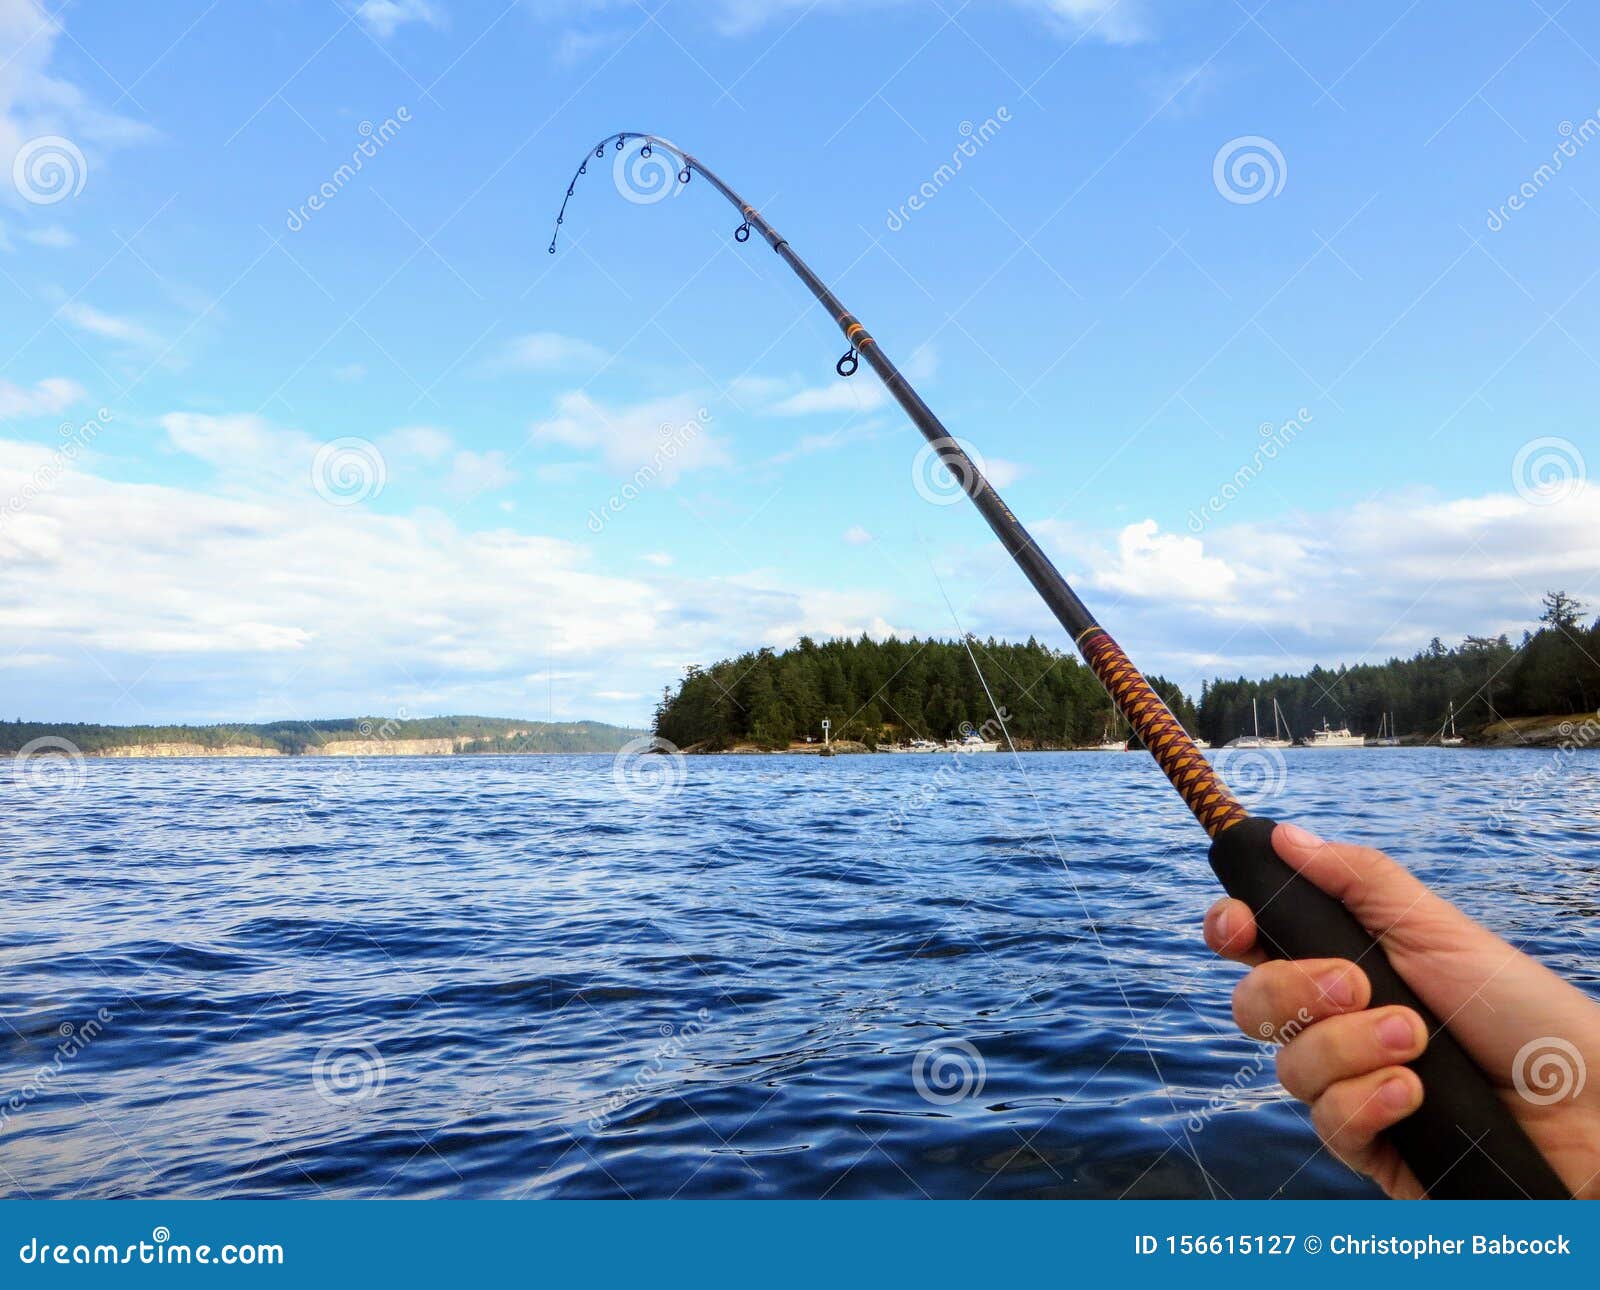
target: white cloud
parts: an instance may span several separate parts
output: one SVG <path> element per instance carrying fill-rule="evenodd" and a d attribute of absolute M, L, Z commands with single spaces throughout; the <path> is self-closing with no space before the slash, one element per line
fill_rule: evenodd
<path fill-rule="evenodd" d="M 356 10 L 356 17 L 379 38 L 389 39 L 401 26 L 411 23 L 420 23 L 436 28 L 444 26 L 444 15 L 438 6 L 426 0 L 364 0 Z"/>
<path fill-rule="evenodd" d="M 1006 488 L 1029 474 L 1029 467 L 1003 458 L 985 457 L 983 461 L 984 474 L 996 489 Z"/>
<path fill-rule="evenodd" d="M 66 249 L 76 244 L 76 238 L 66 229 L 56 224 L 25 232 L 22 236 L 30 243 L 49 249 Z"/>
<path fill-rule="evenodd" d="M 160 337 L 134 320 L 106 313 L 85 303 L 71 301 L 59 307 L 58 316 L 72 325 L 88 333 L 143 349 L 152 351 L 162 349 L 165 344 Z"/>
<path fill-rule="evenodd" d="M 1095 584 L 1129 595 L 1154 600 L 1167 599 L 1215 601 L 1228 599 L 1238 577 L 1225 561 L 1206 555 L 1200 538 L 1159 532 L 1156 521 L 1149 519 L 1127 526 L 1118 534 L 1115 552 L 1095 569 Z"/>
<path fill-rule="evenodd" d="M 858 524 L 846 530 L 842 536 L 845 543 L 854 546 L 861 546 L 869 544 L 873 541 L 872 534 L 866 529 Z"/>
<path fill-rule="evenodd" d="M 1345 511 L 1246 524 L 1214 523 L 1201 537 L 1163 531 L 1148 518 L 1111 535 L 1092 535 L 1051 520 L 1034 529 L 1072 581 L 1144 668 L 1165 670 L 1193 688 L 1208 675 L 1250 675 L 1414 654 L 1436 635 L 1451 643 L 1470 633 L 1517 635 L 1537 617 L 1539 597 L 1553 586 L 1580 593 L 1600 567 L 1600 490 L 1590 486 L 1559 505 L 1534 506 L 1509 493 L 1450 500 L 1422 493 L 1389 494 Z M 1011 633 L 1038 630 L 1042 613 L 1025 587 L 1019 585 L 985 606 L 989 629 Z"/>
<path fill-rule="evenodd" d="M 669 553 L 663 552 L 646 553 L 642 558 L 645 562 L 659 568 L 666 568 L 672 566 L 673 558 Z"/>
<path fill-rule="evenodd" d="M 58 414 L 87 397 L 84 389 L 75 382 L 64 378 L 44 378 L 31 387 L 23 387 L 0 378 L 0 419 Z"/>
<path fill-rule="evenodd" d="M 77 86 L 48 72 L 62 29 L 61 24 L 36 0 L 0 0 L 0 174 L 9 177 L 15 155 L 24 143 L 44 135 L 64 135 L 85 152 L 148 139 L 155 135 L 151 127 L 97 107 Z M 96 158 L 92 151 L 88 158 L 91 178 Z M 9 181 L 0 190 L 12 194 Z"/>
<path fill-rule="evenodd" d="M 555 697 L 570 714 L 637 721 L 647 715 L 643 700 L 606 695 L 655 695 L 687 662 L 708 662 L 761 642 L 787 644 L 796 636 L 885 630 L 880 595 L 798 587 L 775 575 L 716 580 L 611 575 L 592 568 L 584 545 L 506 529 L 466 532 L 435 511 L 404 515 L 329 505 L 310 493 L 211 492 L 107 480 L 69 463 L 19 511 L 0 521 L 0 703 L 33 716 L 140 719 L 305 717 L 412 706 L 413 711 L 543 712 L 545 694 L 530 695 L 527 679 L 555 664 L 566 678 Z M 199 420 L 177 413 L 166 419 L 168 433 L 211 458 L 258 454 L 273 434 L 249 416 Z M 0 499 L 19 495 L 51 461 L 48 449 L 0 439 Z M 131 690 L 133 707 L 116 714 L 82 706 L 115 699 L 102 667 Z"/>
<path fill-rule="evenodd" d="M 334 368 L 332 374 L 335 379 L 345 382 L 357 382 L 363 379 L 367 373 L 367 369 L 365 365 L 358 362 L 353 362 Z"/>
<path fill-rule="evenodd" d="M 653 466 L 668 485 L 685 471 L 729 464 L 730 459 L 719 439 L 712 433 L 705 409 L 690 396 L 672 396 L 609 409 L 579 390 L 562 396 L 557 402 L 557 415 L 534 425 L 529 434 L 535 442 L 562 444 L 597 453 L 605 464 L 620 475 L 631 476 L 643 467 Z"/>
<path fill-rule="evenodd" d="M 870 411 L 884 405 L 887 400 L 886 390 L 876 378 L 864 379 L 851 378 L 797 391 L 770 404 L 764 409 L 772 415 L 797 416 L 839 412 L 854 413 Z"/>
<path fill-rule="evenodd" d="M 397 454 L 414 456 L 428 462 L 436 462 L 444 458 L 454 446 L 454 440 L 449 432 L 432 426 L 418 425 L 398 429 L 385 438 L 382 446 Z"/>
<path fill-rule="evenodd" d="M 510 470 L 505 452 L 496 450 L 480 453 L 470 450 L 461 450 L 452 458 L 450 472 L 446 480 L 446 489 L 452 497 L 464 500 L 506 487 L 518 477 Z"/>
<path fill-rule="evenodd" d="M 518 370 L 553 370 L 581 365 L 598 367 L 607 362 L 610 357 L 605 350 L 586 341 L 552 332 L 536 332 L 513 337 L 486 366 L 493 371 Z"/>
<path fill-rule="evenodd" d="M 1047 23 L 1073 35 L 1090 34 L 1111 44 L 1133 43 L 1148 37 L 1149 30 L 1144 13 L 1145 0 L 1010 0 L 1014 6 L 1040 15 Z M 727 34 L 740 35 L 780 21 L 786 25 L 802 14 L 815 10 L 836 11 L 901 7 L 903 0 L 821 0 L 702 0 L 717 26 Z"/>

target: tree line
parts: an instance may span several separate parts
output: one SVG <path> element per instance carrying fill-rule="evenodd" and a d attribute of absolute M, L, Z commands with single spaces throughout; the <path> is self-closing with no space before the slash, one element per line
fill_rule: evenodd
<path fill-rule="evenodd" d="M 87 723 L 0 721 L 0 753 L 14 753 L 40 738 L 64 739 L 86 755 L 124 746 L 183 743 L 214 750 L 231 745 L 257 748 L 292 755 L 306 754 L 329 742 L 349 740 L 403 740 L 464 737 L 473 741 L 461 750 L 473 753 L 612 753 L 641 732 L 597 722 L 548 723 L 470 716 L 449 716 L 409 719 L 376 716 L 251 724 L 121 726 Z"/>
<path fill-rule="evenodd" d="M 761 649 L 686 672 L 677 689 L 667 688 L 655 712 L 654 732 L 680 748 L 726 749 L 743 744 L 778 749 L 796 740 L 821 737 L 821 721 L 829 719 L 834 737 L 881 745 L 920 737 L 940 741 L 987 722 L 993 712 L 982 682 L 986 680 L 1018 746 L 1065 749 L 1125 735 L 1098 680 L 1076 656 L 1036 642 L 970 641 L 982 678 L 961 641 L 891 637 L 880 641 L 865 636 L 819 642 L 805 636 L 788 650 Z M 1252 729 L 1252 699 L 1262 711 L 1264 733 L 1270 733 L 1274 698 L 1297 738 L 1327 722 L 1373 736 L 1388 713 L 1401 737 L 1437 736 L 1454 704 L 1458 726 L 1465 731 L 1502 717 L 1592 712 L 1600 702 L 1600 620 L 1584 627 L 1585 608 L 1562 591 L 1545 596 L 1540 626 L 1514 645 L 1507 636 L 1470 636 L 1452 649 L 1437 639 L 1412 658 L 1254 679 L 1213 680 L 1203 684 L 1198 705 L 1162 676 L 1147 677 L 1186 729 L 1219 746 Z"/>
<path fill-rule="evenodd" d="M 1539 630 L 1526 632 L 1515 646 L 1507 636 L 1470 636 L 1451 649 L 1435 637 L 1428 647 L 1410 658 L 1332 669 L 1317 667 L 1302 675 L 1276 675 L 1264 680 L 1214 680 L 1203 687 L 1198 707 L 1200 732 L 1216 744 L 1252 731 L 1252 699 L 1261 711 L 1263 734 L 1272 732 L 1272 700 L 1277 701 L 1297 738 L 1321 727 L 1324 720 L 1370 736 L 1377 733 L 1382 716 L 1388 713 L 1400 737 L 1435 738 L 1446 724 L 1452 704 L 1458 727 L 1464 732 L 1505 717 L 1559 715 L 1593 712 L 1600 703 L 1600 619 L 1584 627 L 1585 607 L 1561 590 L 1544 596 Z"/>
<path fill-rule="evenodd" d="M 993 710 L 982 684 L 987 681 L 995 703 L 1007 714 L 1007 729 L 1020 747 L 1060 748 L 1098 742 L 1109 732 L 1126 737 L 1098 680 L 1078 658 L 1030 639 L 1024 644 L 974 640 L 969 643 L 982 671 L 981 680 L 962 641 L 891 637 L 880 642 L 864 636 L 818 643 L 807 636 L 782 653 L 765 648 L 705 667 L 689 667 L 675 694 L 669 687 L 655 711 L 655 733 L 677 746 L 721 750 L 744 744 L 777 749 L 807 737 L 821 739 L 821 721 L 830 720 L 832 737 L 879 745 L 926 737 L 939 742 L 990 720 Z M 1195 707 L 1176 685 L 1158 676 L 1149 680 L 1185 725 L 1194 729 Z"/>

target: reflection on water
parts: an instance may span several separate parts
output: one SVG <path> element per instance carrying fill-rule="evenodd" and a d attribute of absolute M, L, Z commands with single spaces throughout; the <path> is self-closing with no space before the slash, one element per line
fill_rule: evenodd
<path fill-rule="evenodd" d="M 0 1187 L 7 1195 L 664 1196 L 1231 1196 L 1371 1194 L 1325 1155 L 1272 1078 L 1271 1055 L 1233 1031 L 1228 996 L 1238 971 L 1204 952 L 1197 924 L 1216 894 L 1199 831 L 1146 757 L 1052 753 L 1024 758 L 692 758 L 682 784 L 622 793 L 607 757 L 372 759 L 353 768 L 316 761 L 90 762 L 83 784 L 63 798 L 4 779 L 7 885 L 0 1055 Z M 1269 812 L 1392 850 L 1476 915 L 1595 991 L 1599 759 L 1577 757 L 1548 774 L 1550 754 L 1378 750 L 1286 753 L 1287 777 Z"/>

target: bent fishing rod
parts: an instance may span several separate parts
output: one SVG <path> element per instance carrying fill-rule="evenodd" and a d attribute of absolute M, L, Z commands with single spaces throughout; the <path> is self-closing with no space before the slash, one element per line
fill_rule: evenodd
<path fill-rule="evenodd" d="M 1254 910 L 1261 945 L 1273 956 L 1287 959 L 1343 958 L 1360 964 L 1372 985 L 1371 1007 L 1402 1004 L 1421 1015 L 1431 1036 L 1425 1052 L 1409 1065 L 1421 1079 L 1425 1096 L 1419 1108 L 1387 1133 L 1430 1197 L 1449 1199 L 1566 1199 L 1571 1193 L 1535 1147 L 1485 1074 L 1393 968 L 1382 947 L 1339 901 L 1323 892 L 1279 858 L 1270 842 L 1276 821 L 1248 814 L 1128 656 L 1096 619 L 995 490 L 968 452 L 955 440 L 871 334 L 767 220 L 699 159 L 665 139 L 647 133 L 624 132 L 608 136 L 587 153 L 566 190 L 549 248 L 552 255 L 578 181 L 591 164 L 636 143 L 637 154 L 613 161 L 650 160 L 658 149 L 663 188 L 647 195 L 651 201 L 671 190 L 670 161 L 680 187 L 700 175 L 741 214 L 734 238 L 742 243 L 758 232 L 836 322 L 850 347 L 835 365 L 840 376 L 852 376 L 864 358 L 982 515 L 1011 557 L 1070 636 L 1079 652 L 1211 839 L 1210 864 L 1226 891 Z"/>

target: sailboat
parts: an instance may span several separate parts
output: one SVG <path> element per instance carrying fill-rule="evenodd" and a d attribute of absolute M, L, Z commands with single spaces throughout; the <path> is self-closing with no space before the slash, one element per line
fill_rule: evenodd
<path fill-rule="evenodd" d="M 1273 703 L 1274 732 L 1272 737 L 1263 737 L 1260 732 L 1259 717 L 1257 701 L 1252 698 L 1252 706 L 1254 733 L 1250 735 L 1242 735 L 1226 744 L 1226 748 L 1288 748 L 1292 746 L 1292 740 L 1280 735 L 1280 712 L 1275 697 Z"/>
<path fill-rule="evenodd" d="M 1088 744 L 1080 746 L 1080 750 L 1089 751 L 1112 752 L 1127 752 L 1128 744 L 1127 739 L 1118 740 L 1112 736 L 1112 731 L 1116 723 L 1114 713 L 1112 720 L 1107 722 L 1104 727 L 1101 741 L 1096 744 Z"/>
<path fill-rule="evenodd" d="M 1392 714 L 1386 713 L 1380 716 L 1380 727 L 1378 735 L 1371 742 L 1371 746 L 1378 747 L 1395 747 L 1400 745 L 1400 741 L 1395 731 Z"/>
<path fill-rule="evenodd" d="M 1448 734 L 1441 734 L 1440 741 L 1441 746 L 1448 747 L 1458 747 L 1464 744 L 1464 738 L 1457 734 L 1452 700 L 1450 702 L 1447 723 Z"/>

